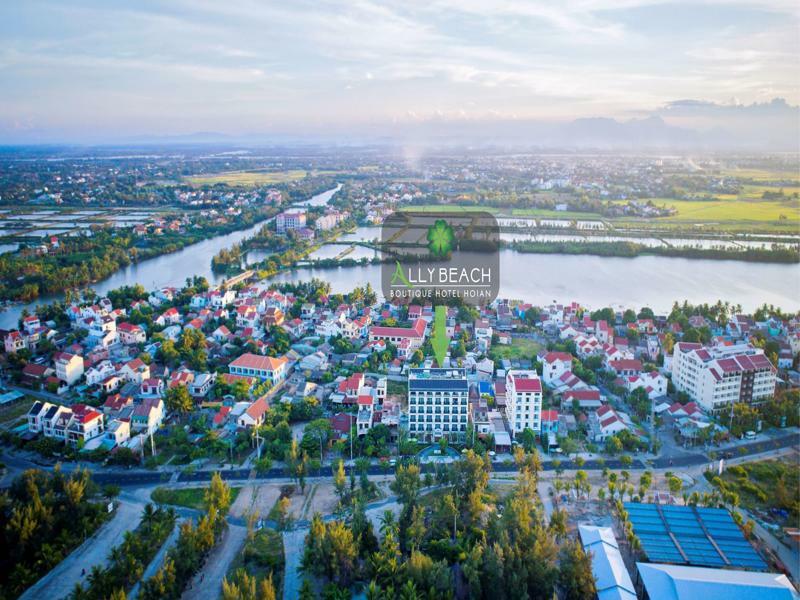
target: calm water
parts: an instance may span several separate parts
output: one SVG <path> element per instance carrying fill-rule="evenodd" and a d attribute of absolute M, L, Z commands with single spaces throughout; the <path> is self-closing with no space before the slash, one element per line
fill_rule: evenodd
<path fill-rule="evenodd" d="M 719 299 L 741 304 L 745 310 L 751 311 L 765 302 L 792 311 L 800 310 L 800 266 L 794 265 L 703 260 L 647 256 L 631 258 L 561 255 L 526 254 L 507 249 L 500 252 L 501 297 L 520 299 L 540 304 L 556 301 L 566 302 L 575 300 L 589 307 L 620 306 L 637 308 L 647 306 L 661 312 L 669 311 L 674 300 L 687 300 L 691 303 L 713 303 Z M 346 292 L 369 281 L 377 291 L 381 284 L 381 264 L 331 269 L 305 268 L 279 274 L 273 281 L 303 280 L 316 277 L 330 282 L 334 292 Z"/>
<path fill-rule="evenodd" d="M 337 192 L 342 188 L 342 184 L 338 184 L 335 188 L 314 196 L 311 199 L 297 203 L 296 206 L 321 206 L 326 205 L 336 192 Z"/>
<path fill-rule="evenodd" d="M 741 304 L 745 310 L 751 311 L 765 302 L 792 311 L 800 310 L 800 265 L 794 265 L 703 260 L 648 256 L 633 258 L 526 254 L 508 249 L 501 251 L 501 296 L 539 303 L 577 301 L 589 307 L 620 306 L 639 308 L 647 305 L 660 312 L 668 311 L 674 300 L 687 300 L 692 303 L 724 301 Z M 149 289 L 169 285 L 180 286 L 191 275 L 202 275 L 215 284 L 225 278 L 211 272 L 211 258 L 220 250 L 253 235 L 263 224 L 259 223 L 247 229 L 200 242 L 175 253 L 151 259 L 123 269 L 92 287 L 100 294 L 121 286 L 140 283 Z M 304 280 L 316 277 L 330 282 L 334 292 L 346 292 L 369 281 L 376 290 L 380 289 L 380 264 L 332 269 L 304 268 L 279 274 L 272 281 Z M 0 314 L 0 328 L 15 328 L 24 306 L 14 306 Z M 380 237 L 379 227 L 364 227 L 340 240 L 347 241 Z M 308 200 L 318 206 L 328 202 L 340 185 Z M 372 250 L 357 247 L 349 258 L 372 257 Z M 58 297 L 41 299 L 26 306 L 30 311 L 37 304 L 52 301 Z M 347 245 L 338 245 L 322 251 L 336 253 L 346 249 Z"/>
<path fill-rule="evenodd" d="M 213 273 L 211 269 L 211 259 L 220 250 L 239 242 L 255 234 L 265 222 L 262 222 L 243 230 L 205 240 L 186 247 L 180 251 L 146 260 L 129 266 L 118 271 L 108 278 L 91 286 L 100 296 L 110 290 L 126 285 L 140 283 L 149 290 L 166 286 L 178 286 L 183 285 L 187 277 L 197 275 L 206 277 L 211 284 L 221 282 L 226 276 Z M 15 305 L 0 313 L 0 328 L 7 329 L 16 327 L 21 313 L 26 308 L 31 312 L 39 305 L 62 299 L 63 295 L 43 297 L 32 303 L 24 305 Z M 340 186 L 312 197 L 308 202 L 317 202 L 324 197 L 322 204 L 327 203 Z"/>

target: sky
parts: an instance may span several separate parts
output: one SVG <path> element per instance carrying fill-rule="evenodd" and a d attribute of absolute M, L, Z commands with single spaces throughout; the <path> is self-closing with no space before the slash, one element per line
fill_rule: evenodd
<path fill-rule="evenodd" d="M 800 4 L 794 0 L 715 0 L 676 2 L 641 0 L 406 0 L 395 2 L 320 0 L 173 0 L 167 1 L 29 0 L 0 3 L 0 142 L 113 140 L 133 136 L 182 135 L 194 133 L 313 135 L 389 135 L 430 124 L 458 125 L 527 122 L 557 123 L 585 117 L 607 117 L 623 120 L 658 115 L 671 123 L 710 128 L 758 112 L 780 97 L 792 108 L 800 103 Z"/>

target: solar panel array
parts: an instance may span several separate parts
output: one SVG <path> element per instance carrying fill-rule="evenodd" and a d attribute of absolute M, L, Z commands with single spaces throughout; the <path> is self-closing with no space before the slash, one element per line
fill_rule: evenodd
<path fill-rule="evenodd" d="M 746 539 L 726 509 L 634 503 L 629 502 L 624 505 L 636 535 L 640 540 L 649 561 L 707 567 L 732 567 L 764 571 L 768 567 Z"/>

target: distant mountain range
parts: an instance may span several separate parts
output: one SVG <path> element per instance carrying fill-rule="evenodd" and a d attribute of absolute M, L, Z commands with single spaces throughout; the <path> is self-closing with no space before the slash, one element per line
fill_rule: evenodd
<path fill-rule="evenodd" d="M 121 136 L 111 139 L 84 140 L 84 144 L 123 145 L 227 145 L 250 146 L 326 145 L 353 146 L 370 144 L 436 146 L 508 146 L 537 149 L 662 150 L 800 151 L 800 108 L 778 98 L 769 102 L 746 105 L 683 100 L 670 103 L 644 117 L 625 120 L 601 117 L 583 118 L 562 122 L 527 119 L 410 119 L 393 123 L 379 122 L 357 125 L 340 124 L 326 128 L 325 134 L 300 124 L 294 128 L 286 124 L 281 130 L 235 135 L 210 131 L 180 134 Z M 32 144 L 60 142 L 42 132 L 29 131 L 23 139 L 0 129 L 0 143 Z M 74 143 L 71 139 L 60 143 Z"/>

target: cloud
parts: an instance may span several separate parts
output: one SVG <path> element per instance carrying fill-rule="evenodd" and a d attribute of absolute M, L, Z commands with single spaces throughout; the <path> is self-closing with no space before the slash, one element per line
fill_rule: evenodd
<path fill-rule="evenodd" d="M 781 96 L 793 105 L 800 101 L 796 54 L 797 6 L 785 1 L 710 0 L 698 3 L 677 0 L 667 6 L 657 0 L 495 0 L 413 0 L 391 4 L 368 0 L 298 0 L 291 2 L 252 0 L 173 0 L 169 3 L 136 3 L 126 7 L 97 0 L 34 0 L 0 5 L 0 115 L 23 122 L 28 118 L 77 130 L 118 122 L 141 131 L 163 128 L 246 131 L 271 123 L 300 127 L 308 122 L 351 125 L 399 122 L 412 112 L 420 118 L 569 120 L 578 117 L 661 114 L 677 98 L 703 98 L 718 105 L 735 96 L 748 105 Z M 664 118 L 691 118 L 672 108 Z"/>

